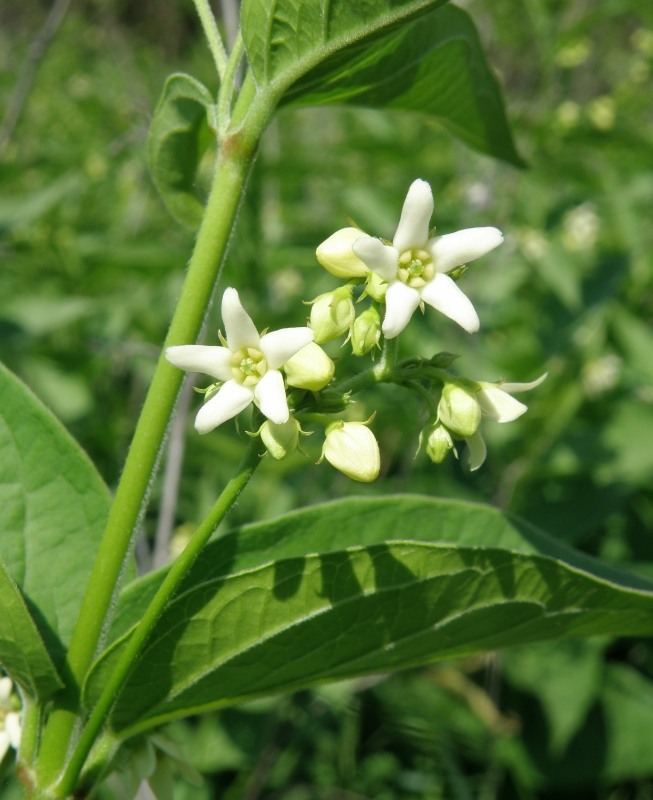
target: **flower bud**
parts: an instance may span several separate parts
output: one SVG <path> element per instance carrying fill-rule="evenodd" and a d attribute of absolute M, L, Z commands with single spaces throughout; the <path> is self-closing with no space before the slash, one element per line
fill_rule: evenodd
<path fill-rule="evenodd" d="M 294 417 L 290 416 L 289 420 L 279 425 L 268 420 L 262 425 L 259 432 L 262 440 L 267 450 L 274 459 L 279 460 L 283 459 L 292 453 L 297 449 L 299 440 L 299 435 L 301 431 L 299 422 Z"/>
<path fill-rule="evenodd" d="M 333 362 L 319 345 L 310 343 L 300 350 L 285 363 L 284 368 L 288 385 L 293 387 L 315 391 L 319 391 L 329 383 L 335 371 L 335 366 Z"/>
<path fill-rule="evenodd" d="M 365 291 L 373 300 L 380 303 L 384 302 L 388 286 L 388 283 L 384 280 L 375 272 L 369 272 L 366 282 Z"/>
<path fill-rule="evenodd" d="M 455 434 L 465 438 L 473 435 L 478 428 L 481 420 L 481 408 L 473 392 L 456 383 L 448 383 L 444 386 L 438 408 L 438 418 L 445 426 Z"/>
<path fill-rule="evenodd" d="M 441 463 L 446 457 L 450 451 L 455 450 L 454 443 L 450 433 L 445 426 L 438 422 L 434 422 L 431 427 L 425 429 L 422 434 L 425 441 L 425 451 L 431 461 L 437 464 Z"/>
<path fill-rule="evenodd" d="M 333 466 L 351 479 L 363 482 L 371 482 L 378 477 L 380 469 L 380 453 L 375 436 L 365 423 L 339 421 L 328 426 L 322 452 L 322 456 Z"/>
<path fill-rule="evenodd" d="M 333 292 L 322 294 L 313 301 L 310 317 L 310 325 L 314 334 L 314 341 L 318 343 L 328 342 L 349 331 L 355 319 L 355 310 L 351 296 L 352 287 L 343 286 Z"/>
<path fill-rule="evenodd" d="M 354 322 L 352 330 L 352 349 L 355 356 L 362 356 L 378 345 L 381 334 L 381 321 L 380 316 L 376 308 L 372 306 L 358 316 Z"/>
<path fill-rule="evenodd" d="M 354 253 L 352 246 L 355 241 L 366 235 L 361 231 L 353 226 L 339 230 L 322 243 L 317 249 L 316 256 L 320 264 L 330 273 L 338 278 L 350 279 L 367 275 L 368 269 L 361 259 Z"/>

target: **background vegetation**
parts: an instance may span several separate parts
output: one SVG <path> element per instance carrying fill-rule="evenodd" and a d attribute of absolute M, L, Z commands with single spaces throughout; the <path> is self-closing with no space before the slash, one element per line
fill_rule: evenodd
<path fill-rule="evenodd" d="M 499 2 L 466 2 L 502 81 L 525 171 L 473 153 L 437 126 L 415 115 L 355 109 L 283 110 L 265 137 L 225 271 L 223 285 L 237 285 L 252 316 L 272 326 L 297 323 L 297 305 L 336 285 L 314 260 L 314 247 L 350 216 L 368 232 L 391 236 L 407 186 L 418 176 L 433 184 L 439 232 L 492 223 L 505 231 L 504 246 L 471 268 L 463 280 L 485 326 L 473 339 L 432 313 L 410 327 L 406 345 L 426 356 L 443 349 L 462 354 L 461 372 L 482 379 L 530 380 L 548 369 L 549 380 L 528 398 L 529 414 L 510 426 L 485 427 L 490 451 L 484 469 L 470 476 L 454 459 L 436 468 L 416 452 L 413 400 L 387 387 L 375 397 L 384 483 L 356 486 L 327 466 L 313 467 L 320 446 L 306 443 L 311 457 L 265 465 L 231 516 L 231 524 L 348 494 L 400 491 L 483 500 L 513 511 L 586 552 L 653 577 L 653 330 L 653 225 L 653 109 L 649 98 L 653 57 L 653 9 L 634 0 Z M 0 104 L 6 116 L 0 139 L 0 357 L 55 411 L 95 460 L 108 484 L 113 486 L 174 304 L 194 235 L 170 220 L 147 175 L 145 137 L 166 74 L 186 69 L 210 84 L 212 68 L 189 3 L 80 2 L 70 6 L 42 59 L 15 126 L 7 122 L 19 75 L 27 66 L 49 8 L 32 0 L 0 9 Z M 445 798 L 598 798 L 642 800 L 653 797 L 653 649 L 650 642 L 623 639 L 541 645 L 375 680 L 359 681 L 266 701 L 171 726 L 169 732 L 194 766 L 208 777 L 202 787 L 176 776 L 174 799 Z M 203 438 L 189 435 L 174 522 L 176 538 L 202 517 L 239 457 L 240 446 L 231 425 Z M 140 555 L 144 570 L 152 558 L 162 478 L 156 482 Z M 211 338 L 220 324 L 217 307 L 206 325 Z"/>

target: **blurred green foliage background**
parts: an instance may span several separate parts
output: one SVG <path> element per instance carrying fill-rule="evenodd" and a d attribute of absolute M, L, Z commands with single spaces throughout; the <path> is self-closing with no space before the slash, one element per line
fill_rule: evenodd
<path fill-rule="evenodd" d="M 235 285 L 259 326 L 301 325 L 308 311 L 301 303 L 337 285 L 315 262 L 314 248 L 350 216 L 369 233 L 391 237 L 407 187 L 418 176 L 434 187 L 438 232 L 495 224 L 507 237 L 503 247 L 471 266 L 462 283 L 483 320 L 481 333 L 472 338 L 433 311 L 414 321 L 401 339 L 404 353 L 459 352 L 458 373 L 475 379 L 527 381 L 548 370 L 547 382 L 526 398 L 530 413 L 509 426 L 484 426 L 489 452 L 485 467 L 471 476 L 454 458 L 437 468 L 415 452 L 422 410 L 413 397 L 387 386 L 361 401 L 355 411 L 361 420 L 378 411 L 374 425 L 383 453 L 382 481 L 357 486 L 325 465 L 315 466 L 321 442 L 306 443 L 310 456 L 265 465 L 230 517 L 232 523 L 275 514 L 324 499 L 359 493 L 415 492 L 480 500 L 504 507 L 590 554 L 653 577 L 653 103 L 653 7 L 633 0 L 530 0 L 466 3 L 502 83 L 518 145 L 529 167 L 521 171 L 470 151 L 430 120 L 416 115 L 333 108 L 281 112 L 263 140 L 223 277 L 223 286 Z M 171 71 L 189 71 L 215 90 L 211 62 L 189 3 L 79 2 L 71 5 L 43 56 L 15 127 L 7 123 L 18 77 L 29 61 L 49 7 L 34 0 L 0 8 L 0 105 L 5 115 L 0 142 L 0 356 L 60 418 L 91 455 L 109 486 L 115 484 L 192 247 L 194 234 L 171 221 L 150 182 L 145 161 L 147 128 L 164 80 Z M 176 777 L 174 798 L 392 800 L 396 798 L 601 798 L 617 800 L 653 798 L 653 651 L 650 641 L 615 640 L 537 646 L 376 680 L 354 682 L 272 700 L 171 726 L 170 734 L 207 780 L 202 788 Z M 175 525 L 197 523 L 238 461 L 241 443 L 231 424 L 201 439 L 192 433 L 191 414 Z M 161 497 L 161 478 L 156 480 L 140 553 L 146 563 Z M 209 338 L 220 328 L 217 303 L 207 323 Z"/>

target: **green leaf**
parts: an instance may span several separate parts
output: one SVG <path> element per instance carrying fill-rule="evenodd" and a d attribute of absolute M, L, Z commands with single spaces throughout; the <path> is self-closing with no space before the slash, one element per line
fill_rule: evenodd
<path fill-rule="evenodd" d="M 20 591 L 0 560 L 0 662 L 4 670 L 18 683 L 31 698 L 42 702 L 63 686 L 43 641 L 29 612 Z"/>
<path fill-rule="evenodd" d="M 200 159 L 212 136 L 209 125 L 213 112 L 213 99 L 208 89 L 197 80 L 186 74 L 178 73 L 170 76 L 166 82 L 154 115 L 148 138 L 148 159 L 153 180 L 172 216 L 183 224 L 193 228 L 198 228 L 204 212 L 204 203 L 197 189 L 197 176 Z"/>
<path fill-rule="evenodd" d="M 24 385 L 4 367 L 0 365 L 0 524 L 0 551 L 8 571 L 20 587 L 30 612 L 51 655 L 59 669 L 77 617 L 108 510 L 109 493 L 90 461 L 61 425 Z"/>
<path fill-rule="evenodd" d="M 273 4 L 244 0 L 242 17 L 243 31 L 252 70 L 260 88 L 269 83 L 284 103 L 307 106 L 334 103 L 417 112 L 434 117 L 458 137 L 474 148 L 518 165 L 523 163 L 515 149 L 497 81 L 489 68 L 473 22 L 465 12 L 455 7 L 440 8 L 442 0 L 427 2 L 392 2 L 373 0 L 363 3 L 281 1 Z"/>
<path fill-rule="evenodd" d="M 489 507 L 410 497 L 352 499 L 309 509 L 223 537 L 211 545 L 160 620 L 114 709 L 111 725 L 119 732 L 134 732 L 173 717 L 305 685 L 426 663 L 444 658 L 535 641 L 596 634 L 650 634 L 653 630 L 653 592 L 650 583 L 605 567 Z M 96 662 L 85 690 L 87 704 L 92 705 L 123 649 L 129 631 Z M 160 574 L 129 587 L 118 626 L 139 611 L 138 594 L 149 594 L 161 578 Z"/>

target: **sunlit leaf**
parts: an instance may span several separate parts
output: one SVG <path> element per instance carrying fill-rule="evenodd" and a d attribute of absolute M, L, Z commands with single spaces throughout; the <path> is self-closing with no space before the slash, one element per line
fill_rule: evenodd
<path fill-rule="evenodd" d="M 416 665 L 444 658 L 534 641 L 595 634 L 645 634 L 653 632 L 653 592 L 643 580 L 608 569 L 488 507 L 412 497 L 348 500 L 292 514 L 215 541 L 162 617 L 116 705 L 111 722 L 117 730 L 137 730 L 175 716 L 309 684 Z M 126 638 L 121 639 L 97 662 L 86 688 L 86 700 L 91 706 L 123 650 Z M 140 612 L 133 595 L 150 592 L 161 575 L 132 586 L 129 616 Z"/>
<path fill-rule="evenodd" d="M 109 493 L 90 461 L 56 419 L 16 377 L 0 365 L 0 532 L 0 550 L 5 566 L 22 591 L 31 614 L 56 664 L 60 664 L 78 614 L 108 510 Z"/>

